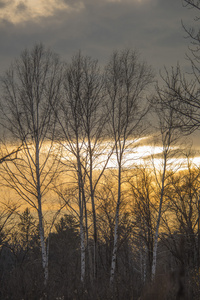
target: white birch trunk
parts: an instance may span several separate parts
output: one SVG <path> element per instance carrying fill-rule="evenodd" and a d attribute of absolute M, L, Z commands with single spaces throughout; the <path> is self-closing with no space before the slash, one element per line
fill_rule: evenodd
<path fill-rule="evenodd" d="M 94 244 L 93 263 L 93 278 L 96 279 L 97 277 L 97 264 L 98 246 L 97 227 L 96 215 L 96 211 L 94 195 L 93 180 L 93 157 L 91 144 L 91 140 L 89 135 L 88 136 L 89 157 L 89 161 L 90 167 L 89 174 L 90 192 L 91 201 L 92 207 L 93 225 L 93 234 Z"/>
<path fill-rule="evenodd" d="M 44 230 L 43 217 L 42 210 L 41 195 L 40 176 L 40 169 L 39 150 L 39 143 L 40 142 L 36 141 L 36 169 L 37 187 L 37 194 L 38 208 L 39 226 L 40 241 L 41 245 L 42 259 L 42 263 L 44 274 L 44 283 L 45 287 L 47 285 L 48 277 L 48 257 L 45 240 Z"/>
<path fill-rule="evenodd" d="M 40 211 L 38 209 L 39 221 L 39 229 L 40 239 L 42 255 L 42 263 L 44 274 L 44 283 L 45 287 L 47 285 L 48 277 L 48 257 L 46 249 L 46 245 L 44 236 L 44 232 L 43 225 L 40 224 L 44 223 L 42 221 L 42 216 Z"/>
<path fill-rule="evenodd" d="M 121 162 L 119 166 L 118 177 L 118 198 L 116 210 L 115 224 L 114 235 L 114 241 L 112 257 L 111 264 L 110 281 L 110 286 L 112 286 L 114 282 L 114 279 L 116 267 L 117 252 L 118 244 L 118 236 L 119 218 L 119 210 L 121 199 Z"/>
<path fill-rule="evenodd" d="M 151 277 L 152 281 L 154 280 L 156 272 L 157 255 L 157 251 L 158 239 L 158 232 L 159 228 L 157 223 L 156 231 L 154 239 L 153 255 L 152 268 L 152 272 Z"/>
<path fill-rule="evenodd" d="M 119 216 L 119 210 L 117 210 L 116 213 L 115 229 L 114 232 L 114 243 L 112 257 L 111 266 L 110 281 L 110 285 L 112 286 L 114 282 L 115 271 L 116 267 L 117 250 L 118 238 L 118 232 Z"/>
<path fill-rule="evenodd" d="M 77 150 L 77 156 L 78 172 L 78 176 L 79 194 L 79 211 L 80 229 L 80 235 L 81 253 L 81 282 L 84 283 L 85 279 L 85 236 L 84 232 L 83 215 L 83 211 L 84 203 L 85 199 L 83 199 L 84 191 L 83 192 L 84 187 L 83 184 L 81 167 L 80 154 L 79 150 L 78 135 L 77 137 L 77 146 L 76 144 Z"/>
<path fill-rule="evenodd" d="M 165 152 L 164 157 L 164 165 L 162 177 L 161 189 L 161 193 L 159 206 L 158 219 L 157 217 L 156 231 L 154 237 L 153 257 L 152 266 L 151 279 L 154 280 L 156 272 L 157 256 L 158 240 L 159 236 L 160 220 L 161 220 L 162 208 L 164 194 L 165 182 L 165 177 L 167 161 L 167 155 Z"/>
<path fill-rule="evenodd" d="M 83 217 L 80 223 L 80 232 L 81 248 L 81 282 L 84 283 L 85 279 L 85 238 L 83 224 Z"/>

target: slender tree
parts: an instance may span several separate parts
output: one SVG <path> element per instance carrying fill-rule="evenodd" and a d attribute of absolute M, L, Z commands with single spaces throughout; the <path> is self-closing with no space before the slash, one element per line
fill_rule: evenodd
<path fill-rule="evenodd" d="M 57 102 L 60 97 L 60 89 L 62 74 L 61 66 L 57 55 L 48 50 L 46 50 L 42 44 L 37 44 L 31 51 L 27 50 L 23 51 L 20 57 L 12 64 L 10 68 L 1 79 L 2 87 L 2 94 L 0 106 L 2 116 L 1 123 L 6 128 L 9 139 L 20 145 L 21 149 L 17 160 L 6 161 L 2 164 L 4 171 L 0 174 L 6 185 L 16 191 L 24 201 L 37 210 L 39 222 L 39 231 L 41 246 L 42 258 L 42 262 L 44 273 L 44 283 L 47 284 L 48 276 L 48 248 L 46 244 L 44 223 L 43 206 L 44 198 L 50 187 L 51 183 L 55 177 L 58 166 L 57 161 L 55 158 L 57 152 L 54 146 L 56 124 L 54 115 L 51 108 L 57 106 Z"/>
<path fill-rule="evenodd" d="M 154 220 L 155 210 L 154 208 L 155 196 L 153 176 L 151 169 L 147 164 L 146 166 L 144 160 L 144 165 L 136 167 L 134 172 L 127 178 L 127 182 L 130 186 L 129 194 L 132 201 L 130 201 L 131 211 L 134 219 L 136 230 L 137 231 L 133 234 L 138 237 L 139 252 L 140 268 L 141 278 L 144 284 L 148 280 L 151 274 L 152 263 L 153 257 L 153 246 Z"/>
<path fill-rule="evenodd" d="M 165 195 L 165 191 L 168 184 L 168 178 L 178 170 L 179 164 L 173 164 L 173 159 L 178 158 L 179 151 L 175 146 L 180 142 L 180 138 L 182 134 L 180 127 L 180 121 L 177 117 L 177 112 L 170 104 L 174 99 L 173 97 L 169 97 L 167 90 L 160 89 L 157 86 L 157 94 L 154 98 L 152 103 L 153 107 L 158 119 L 158 123 L 159 133 L 160 137 L 159 142 L 161 149 L 161 153 L 160 158 L 161 166 L 155 166 L 154 157 L 153 158 L 153 165 L 155 177 L 158 189 L 158 200 L 159 198 L 158 211 L 156 221 L 156 225 L 154 237 L 153 256 L 151 275 L 153 281 L 155 277 L 156 272 L 157 252 L 160 225 L 162 217 L 163 209 L 163 204 Z"/>
<path fill-rule="evenodd" d="M 174 175 L 170 177 L 170 188 L 167 192 L 166 196 L 170 201 L 169 209 L 171 217 L 173 221 L 173 226 L 170 231 L 169 225 L 167 229 L 169 231 L 169 235 L 172 239 L 174 243 L 169 248 L 175 256 L 176 256 L 180 259 L 178 256 L 176 236 L 174 233 L 179 234 L 184 241 L 185 245 L 185 254 L 186 255 L 182 255 L 182 259 L 185 256 L 185 261 L 183 262 L 187 268 L 190 267 L 198 266 L 198 261 L 199 257 L 198 254 L 199 250 L 198 243 L 198 236 L 199 232 L 198 227 L 198 222 L 199 214 L 198 216 L 199 184 L 199 176 L 200 178 L 199 168 L 195 166 L 191 153 L 190 151 L 186 153 L 186 160 L 185 169 Z M 166 222 L 167 225 L 170 222 Z M 175 237 L 174 239 L 173 234 Z"/>
<path fill-rule="evenodd" d="M 184 71 L 178 66 L 174 67 L 169 71 L 165 69 L 165 74 L 161 76 L 164 82 L 165 87 L 167 87 L 167 91 L 169 98 L 174 99 L 167 104 L 177 112 L 177 118 L 181 121 L 180 125 L 183 131 L 187 134 L 189 134 L 198 129 L 200 125 L 200 92 L 199 88 L 200 82 L 200 54 L 200 35 L 199 22 L 200 0 L 183 0 L 182 2 L 185 7 L 190 9 L 194 9 L 197 13 L 196 17 L 194 19 L 195 23 L 193 25 L 189 26 L 183 22 L 183 27 L 185 31 L 190 42 L 189 51 L 187 54 L 187 59 L 190 63 L 191 69 L 187 77 Z"/>
<path fill-rule="evenodd" d="M 58 117 L 61 130 L 61 141 L 67 153 L 70 153 L 67 160 L 67 165 L 76 170 L 76 176 L 79 192 L 80 233 L 81 245 L 81 281 L 83 282 L 85 278 L 85 232 L 88 240 L 88 233 L 85 182 L 88 181 L 89 191 L 89 196 L 91 200 L 92 214 L 94 247 L 93 256 L 93 277 L 96 278 L 97 274 L 98 237 L 97 230 L 96 208 L 95 197 L 95 191 L 101 177 L 107 165 L 112 149 L 110 151 L 104 162 L 101 158 L 108 146 L 104 139 L 105 137 L 105 125 L 107 118 L 104 101 L 103 77 L 99 68 L 97 61 L 89 57 L 84 57 L 80 52 L 73 57 L 71 63 L 67 65 L 64 77 L 64 94 L 60 106 Z M 101 170 L 98 174 L 94 176 L 95 169 Z"/>
<path fill-rule="evenodd" d="M 107 109 L 109 113 L 109 125 L 110 137 L 114 143 L 118 172 L 118 194 L 116 203 L 115 229 L 114 232 L 114 240 L 110 278 L 110 284 L 113 285 L 116 266 L 119 221 L 121 200 L 122 173 L 125 155 L 125 152 L 133 147 L 135 142 L 141 137 L 144 129 L 142 125 L 142 121 L 148 110 L 148 106 L 143 99 L 145 99 L 144 92 L 153 80 L 153 74 L 151 68 L 146 63 L 140 62 L 138 54 L 134 51 L 129 50 L 125 50 L 121 52 L 114 52 L 106 68 L 106 80 L 107 102 Z"/>

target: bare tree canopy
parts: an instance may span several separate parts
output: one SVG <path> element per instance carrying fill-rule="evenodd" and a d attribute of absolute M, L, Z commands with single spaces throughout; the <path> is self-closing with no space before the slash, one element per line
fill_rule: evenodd
<path fill-rule="evenodd" d="M 1 122 L 8 132 L 9 137 L 20 145 L 21 150 L 17 160 L 5 161 L 3 165 L 3 170 L 1 174 L 7 185 L 16 191 L 22 199 L 37 210 L 39 221 L 39 228 L 42 252 L 42 259 L 44 272 L 45 282 L 47 282 L 48 276 L 48 253 L 45 244 L 44 224 L 42 208 L 43 206 L 43 197 L 47 192 L 52 181 L 56 174 L 57 165 L 55 158 L 56 154 L 54 146 L 56 122 L 52 107 L 55 109 L 60 97 L 60 90 L 62 75 L 61 65 L 58 56 L 50 51 L 45 49 L 42 44 L 37 44 L 31 51 L 27 50 L 23 51 L 19 59 L 14 62 L 1 80 L 3 89 L 0 106 L 1 112 Z"/>
<path fill-rule="evenodd" d="M 123 161 L 127 147 L 133 147 L 134 142 L 140 137 L 142 137 L 144 129 L 142 122 L 144 117 L 148 111 L 148 106 L 146 101 L 145 92 L 146 88 L 153 82 L 153 73 L 150 67 L 145 62 L 140 62 L 138 53 L 130 50 L 125 50 L 121 52 L 115 52 L 113 53 L 109 62 L 106 67 L 106 76 L 105 74 L 107 97 L 108 123 L 110 136 L 115 146 L 115 153 L 117 161 L 118 175 L 118 190 L 115 221 L 114 242 L 111 266 L 110 284 L 113 285 L 115 273 L 118 242 L 118 233 L 121 197 L 121 192 Z"/>

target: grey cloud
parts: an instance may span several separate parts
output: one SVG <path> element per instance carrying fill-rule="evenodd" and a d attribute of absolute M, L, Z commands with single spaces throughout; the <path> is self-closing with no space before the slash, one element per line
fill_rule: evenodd
<path fill-rule="evenodd" d="M 83 2 L 84 1 L 79 0 L 81 1 L 67 0 L 63 0 L 63 4 L 64 3 L 70 6 L 73 6 Z M 57 2 L 60 2 L 60 0 L 57 0 Z"/>
<path fill-rule="evenodd" d="M 94 57 L 99 58 L 100 62 L 105 62 L 113 50 L 117 48 L 129 47 L 139 49 L 142 55 L 147 61 L 158 69 L 165 65 L 173 65 L 180 57 L 184 58 L 184 53 L 187 48 L 185 39 L 183 37 L 183 31 L 181 27 L 181 19 L 187 18 L 187 10 L 183 9 L 180 1 L 168 0 L 153 0 L 145 1 L 144 5 L 134 1 L 109 2 L 105 0 L 100 1 L 94 0 L 83 0 L 84 8 L 80 11 L 57 11 L 53 17 L 40 18 L 40 22 L 32 22 L 30 21 L 25 24 L 16 25 L 14 29 L 10 28 L 0 27 L 0 37 L 2 42 L 11 54 L 17 53 L 25 47 L 30 47 L 36 42 L 40 40 L 67 59 L 73 54 L 80 49 L 85 53 Z M 4 58 L 5 52 L 4 47 L 0 49 L 0 60 Z M 75 1 L 69 0 L 62 0 L 67 4 L 73 6 Z M 9 33 L 6 37 L 6 32 Z"/>
<path fill-rule="evenodd" d="M 12 0 L 0 0 L 0 9 L 3 8 L 4 8 L 9 5 L 11 4 Z"/>
<path fill-rule="evenodd" d="M 27 22 L 15 25 L 4 19 L 0 24 L 0 39 L 1 41 L 0 54 L 1 73 L 8 68 L 13 58 L 18 57 L 21 51 L 27 47 L 31 47 L 37 42 L 43 42 L 45 45 L 61 55 L 64 60 L 69 60 L 74 53 L 81 49 L 83 53 L 98 59 L 102 65 L 107 61 L 111 53 L 115 49 L 120 49 L 125 47 L 136 48 L 141 52 L 141 56 L 158 71 L 163 68 L 164 65 L 168 67 L 175 65 L 178 61 L 183 65 L 185 70 L 189 69 L 189 62 L 185 60 L 185 54 L 189 41 L 185 39 L 185 33 L 181 26 L 181 18 L 185 24 L 190 24 L 197 11 L 188 10 L 182 7 L 181 1 L 169 0 L 151 0 L 138 2 L 134 1 L 109 2 L 106 0 L 85 0 L 81 1 L 67 0 L 62 0 L 67 4 L 73 8 L 78 4 L 82 3 L 83 9 L 79 11 L 75 9 L 68 12 L 65 10 L 57 10 L 53 16 L 36 18 L 38 20 L 28 20 Z M 0 8 L 10 3 L 0 0 Z M 23 5 L 18 9 L 26 9 Z"/>
<path fill-rule="evenodd" d="M 16 7 L 17 12 L 23 12 L 27 9 L 27 5 L 23 2 L 21 1 Z"/>
<path fill-rule="evenodd" d="M 1 1 L 0 2 L 0 9 L 5 7 L 7 4 L 5 2 Z"/>

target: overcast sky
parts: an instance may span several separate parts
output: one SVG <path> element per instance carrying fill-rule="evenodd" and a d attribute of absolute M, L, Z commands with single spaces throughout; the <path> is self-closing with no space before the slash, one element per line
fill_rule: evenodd
<path fill-rule="evenodd" d="M 184 38 L 185 34 L 181 24 L 181 19 L 186 24 L 190 23 L 196 12 L 183 8 L 181 0 L 0 0 L 0 42 L 1 40 L 0 52 L 1 72 L 8 68 L 13 58 L 17 57 L 24 48 L 30 48 L 37 42 L 41 41 L 48 47 L 60 54 L 63 59 L 68 59 L 79 50 L 86 54 L 99 59 L 100 63 L 105 63 L 113 50 L 127 47 L 138 49 L 142 57 L 157 71 L 165 65 L 169 67 L 173 65 L 178 61 L 187 67 L 187 63 L 184 58 L 189 41 Z"/>
<path fill-rule="evenodd" d="M 147 61 L 157 73 L 165 66 L 169 68 L 178 62 L 183 66 L 186 71 L 189 67 L 189 63 L 185 58 L 189 43 L 180 21 L 187 25 L 193 24 L 197 11 L 183 7 L 182 0 L 0 0 L 0 64 L 1 62 L 0 75 L 10 66 L 13 59 L 18 57 L 24 48 L 32 48 L 35 43 L 42 42 L 47 47 L 61 55 L 63 60 L 69 60 L 77 51 L 81 50 L 83 54 L 86 54 L 98 59 L 102 65 L 108 60 L 113 50 L 127 48 L 137 49 L 141 54 L 141 58 Z M 193 140 L 196 145 L 200 148 L 200 133 L 197 131 L 196 136 Z"/>

